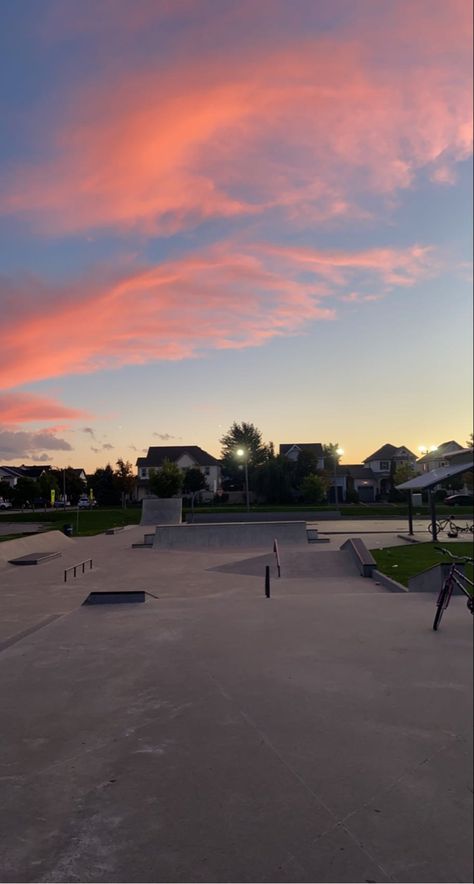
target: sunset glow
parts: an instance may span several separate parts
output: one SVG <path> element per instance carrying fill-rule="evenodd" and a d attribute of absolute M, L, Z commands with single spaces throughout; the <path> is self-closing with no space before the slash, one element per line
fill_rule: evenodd
<path fill-rule="evenodd" d="M 465 441 L 472 429 L 471 302 L 472 12 L 468 0 L 377 3 L 309 2 L 214 3 L 207 0 L 99 3 L 44 0 L 42 21 L 34 22 L 22 2 L 6 9 L 4 62 L 8 83 L 0 192 L 0 298 L 2 306 L 0 374 L 0 463 L 36 458 L 93 469 L 119 457 L 133 459 L 159 436 L 200 445 L 218 456 L 219 438 L 233 420 L 254 421 L 267 441 L 343 441 L 346 461 L 356 463 L 386 441 L 417 449 L 420 439 Z M 455 359 L 456 373 L 446 371 L 446 358 Z"/>

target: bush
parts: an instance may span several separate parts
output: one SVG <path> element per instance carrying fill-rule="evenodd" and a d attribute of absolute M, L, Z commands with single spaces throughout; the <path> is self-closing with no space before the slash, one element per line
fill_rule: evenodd
<path fill-rule="evenodd" d="M 150 475 L 149 486 L 152 493 L 162 498 L 170 498 L 178 494 L 181 489 L 183 482 L 183 475 L 179 468 L 169 460 L 165 460 L 159 471 L 150 470 Z"/>

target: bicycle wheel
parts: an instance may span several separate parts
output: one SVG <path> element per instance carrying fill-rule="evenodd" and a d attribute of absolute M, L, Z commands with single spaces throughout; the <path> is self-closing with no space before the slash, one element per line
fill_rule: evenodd
<path fill-rule="evenodd" d="M 431 521 L 428 526 L 428 530 L 430 534 L 433 534 L 433 524 Z M 438 523 L 436 523 L 436 531 L 438 534 L 441 530 L 440 524 Z"/>
<path fill-rule="evenodd" d="M 446 581 L 443 586 L 438 597 L 437 604 L 437 609 L 434 620 L 433 625 L 433 630 L 437 631 L 438 628 L 445 609 L 447 607 L 451 593 L 451 585 L 449 581 Z"/>

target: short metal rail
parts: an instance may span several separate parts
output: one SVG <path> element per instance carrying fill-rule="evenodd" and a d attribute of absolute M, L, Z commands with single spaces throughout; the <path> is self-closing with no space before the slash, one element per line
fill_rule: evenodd
<path fill-rule="evenodd" d="M 77 575 L 77 570 L 81 568 L 83 575 L 85 572 L 85 566 L 89 564 L 89 570 L 91 570 L 93 566 L 92 559 L 88 559 L 76 565 L 70 567 L 64 570 L 64 582 L 67 582 L 67 576 L 70 571 L 73 571 L 73 576 L 76 577 Z"/>
<path fill-rule="evenodd" d="M 281 577 L 281 565 L 280 560 L 278 543 L 276 537 L 274 540 L 273 549 L 276 559 L 278 577 Z"/>

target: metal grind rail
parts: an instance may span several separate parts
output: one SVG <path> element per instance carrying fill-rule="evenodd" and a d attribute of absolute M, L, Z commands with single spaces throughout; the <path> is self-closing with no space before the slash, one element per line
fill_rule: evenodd
<path fill-rule="evenodd" d="M 76 565 L 70 567 L 64 570 L 64 582 L 67 582 L 69 572 L 73 571 L 73 576 L 76 577 L 77 575 L 77 570 L 81 568 L 83 575 L 85 572 L 85 566 L 89 564 L 89 570 L 91 570 L 93 566 L 92 559 L 88 559 Z"/>

